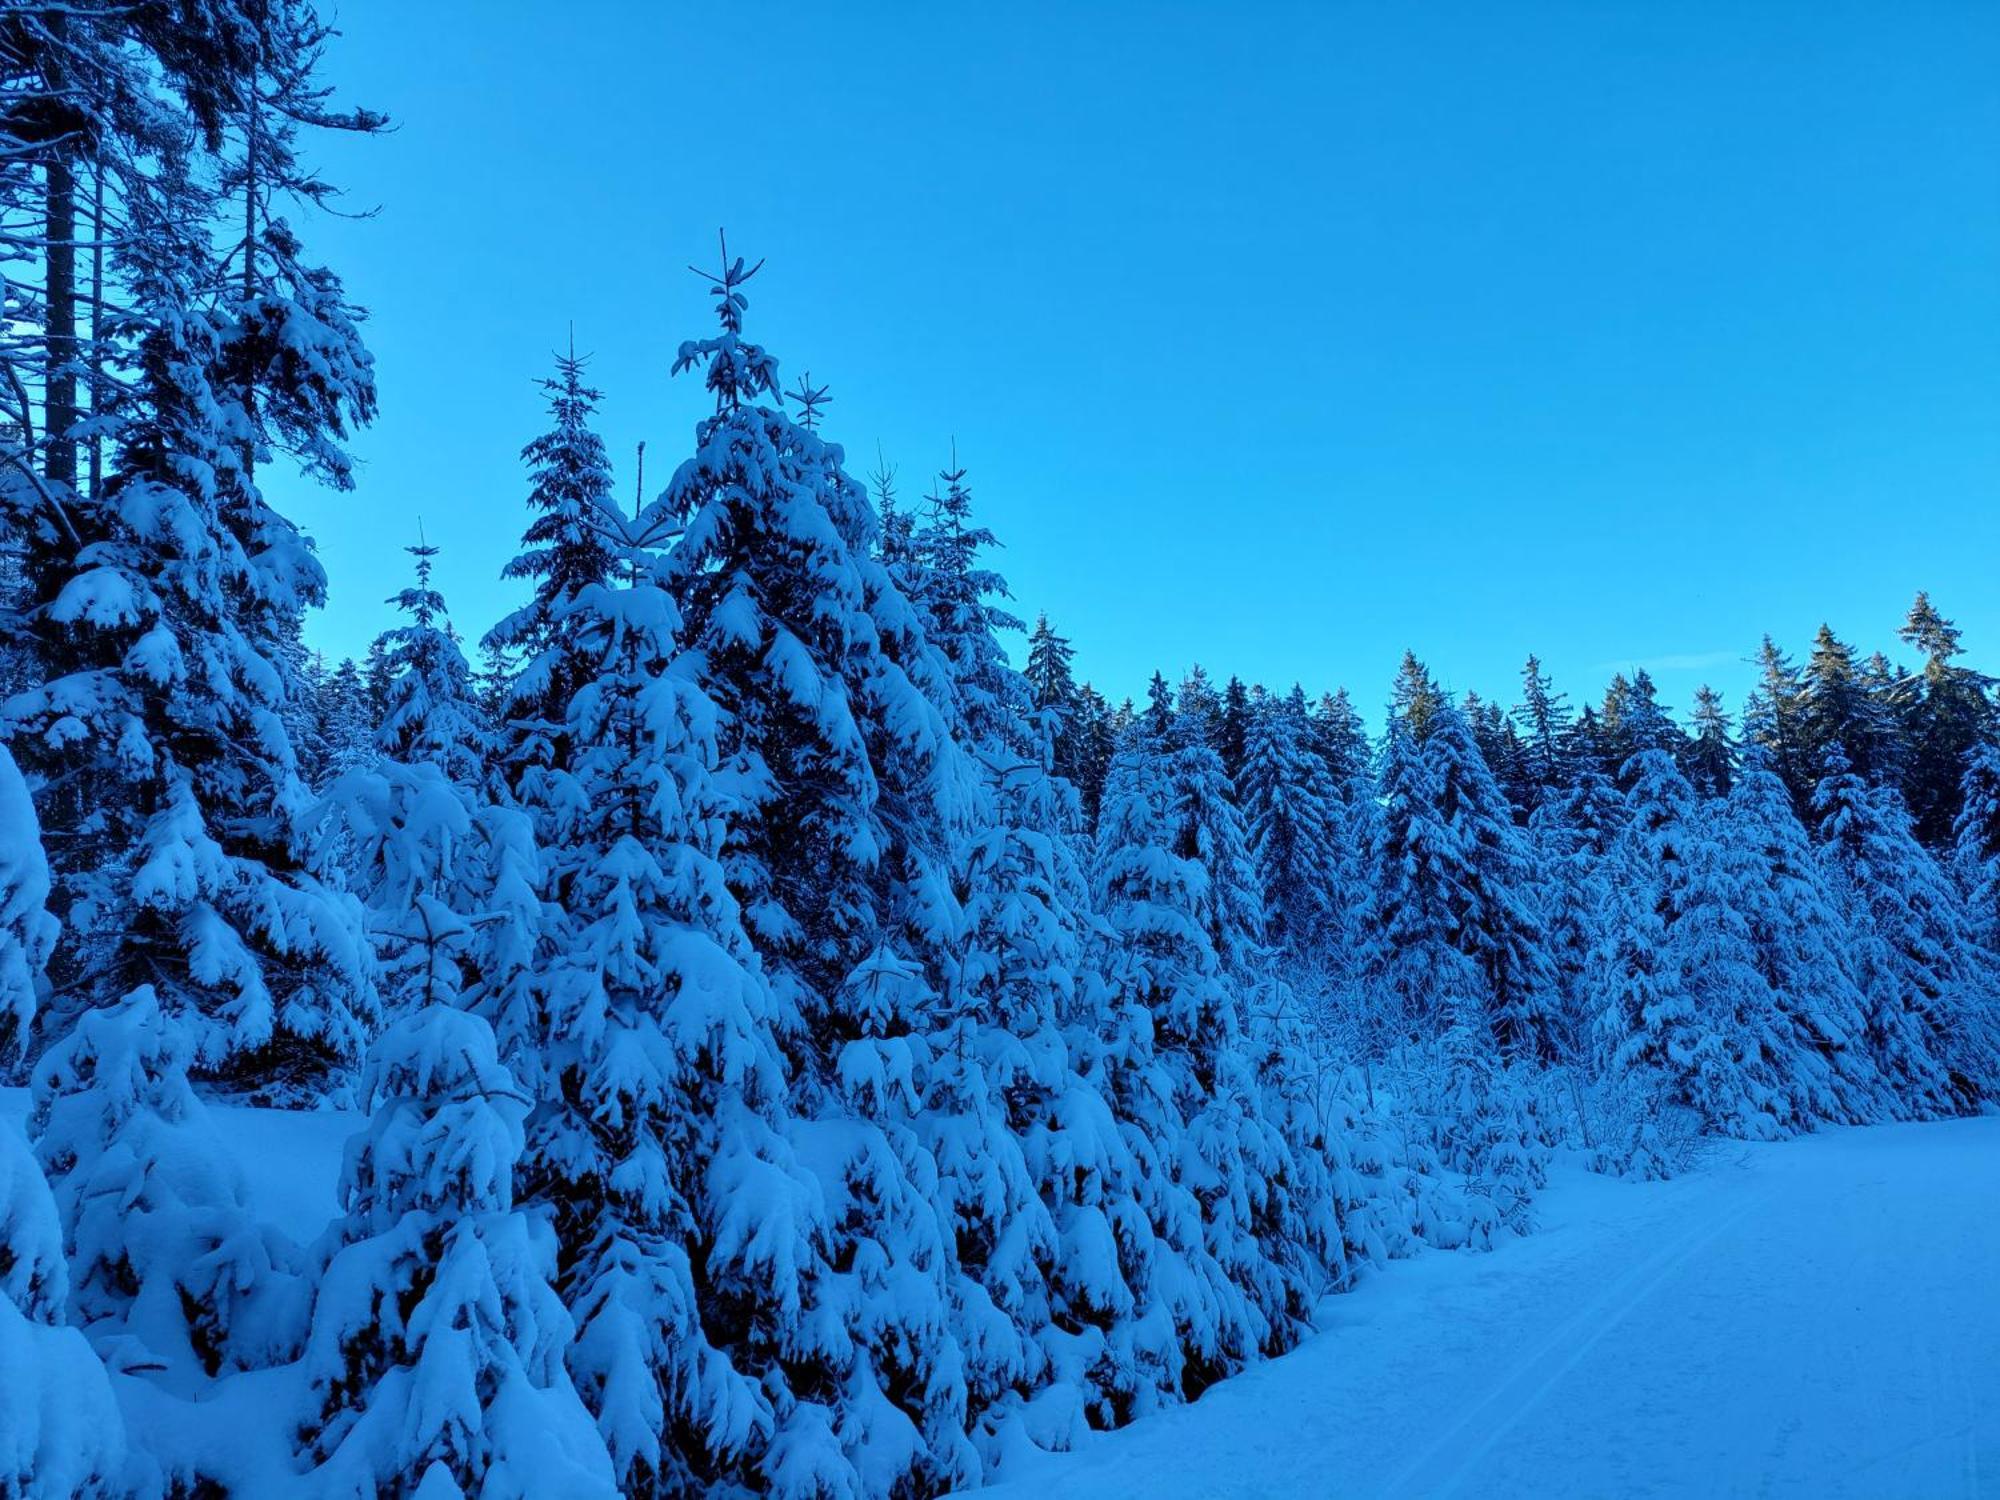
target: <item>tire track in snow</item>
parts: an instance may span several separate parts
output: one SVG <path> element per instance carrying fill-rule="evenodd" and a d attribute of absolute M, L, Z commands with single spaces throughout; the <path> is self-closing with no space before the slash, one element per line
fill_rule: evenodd
<path fill-rule="evenodd" d="M 1482 1460 L 1602 1339 L 1652 1296 L 1666 1280 L 1749 1212 L 1755 1200 L 1747 1198 L 1730 1206 L 1720 1206 L 1662 1248 L 1633 1267 L 1537 1344 L 1387 1484 L 1383 1496 L 1444 1496 L 1455 1492 Z M 1463 1444 L 1477 1434 L 1469 1449 Z"/>

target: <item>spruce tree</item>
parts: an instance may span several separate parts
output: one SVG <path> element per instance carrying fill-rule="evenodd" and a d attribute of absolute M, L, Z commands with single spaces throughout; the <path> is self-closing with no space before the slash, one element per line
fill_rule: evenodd
<path fill-rule="evenodd" d="M 1531 849 L 1514 825 L 1511 806 L 1485 762 L 1463 718 L 1448 707 L 1438 712 L 1423 753 L 1434 769 L 1438 810 L 1450 830 L 1445 867 L 1450 885 L 1443 899 L 1451 914 L 1452 942 L 1477 968 L 1491 1033 L 1504 1058 L 1545 1060 L 1552 1052 L 1551 979 L 1540 920 L 1532 901 L 1534 875 Z"/>
<path fill-rule="evenodd" d="M 1819 772 L 1805 734 L 1804 687 L 1797 668 L 1768 635 L 1763 638 L 1758 657 L 1759 680 L 1744 706 L 1742 729 L 1743 745 L 1760 747 L 1773 771 L 1784 783 L 1802 820 L 1809 818 L 1813 792 Z"/>
<path fill-rule="evenodd" d="M 1414 1037 L 1441 1036 L 1468 1001 L 1482 1007 L 1495 1044 L 1510 1058 L 1545 1055 L 1550 1047 L 1551 978 L 1538 919 L 1531 903 L 1533 859 L 1506 799 L 1487 767 L 1463 715 L 1437 693 L 1426 668 L 1407 655 L 1394 698 L 1381 763 L 1381 819 L 1373 858 L 1376 884 L 1371 924 L 1376 970 Z"/>
<path fill-rule="evenodd" d="M 314 707 L 319 755 L 316 765 L 310 766 L 310 784 L 319 791 L 341 773 L 372 760 L 376 752 L 375 738 L 379 723 L 357 663 L 346 657 L 327 675 L 317 691 Z"/>
<path fill-rule="evenodd" d="M 566 606 L 584 590 L 608 579 L 616 557 L 604 523 L 615 511 L 608 455 L 591 423 L 603 394 L 583 381 L 588 356 L 577 356 L 573 347 L 556 360 L 556 375 L 541 382 L 552 426 L 521 450 L 531 481 L 528 504 L 533 516 L 522 538 L 522 551 L 503 568 L 503 577 L 533 580 L 532 598 L 488 631 L 484 645 L 519 659 L 501 714 L 528 727 L 515 732 L 526 739 L 510 751 L 516 762 L 563 765 L 565 752 L 560 736 L 545 727 L 560 720 L 584 670 L 567 619 Z"/>
<path fill-rule="evenodd" d="M 1177 733 L 1181 743 L 1200 743 L 1214 749 L 1220 741 L 1223 698 L 1204 668 L 1197 662 L 1182 681 L 1176 695 L 1175 710 L 1181 721 Z"/>
<path fill-rule="evenodd" d="M 1392 692 L 1390 710 L 1393 719 L 1401 722 L 1413 742 L 1420 746 L 1428 737 L 1436 716 L 1448 706 L 1446 698 L 1427 669 L 1415 656 L 1413 651 L 1405 651 Z"/>
<path fill-rule="evenodd" d="M 1694 794 L 1665 751 L 1642 750 L 1626 768 L 1626 815 L 1611 856 L 1615 864 L 1606 888 L 1600 943 L 1590 967 L 1591 984 L 1601 1007 L 1595 1030 L 1604 1065 L 1614 1075 L 1632 1082 L 1647 1105 L 1669 1104 L 1690 1110 L 1711 1128 L 1734 1121 L 1744 1095 L 1743 1078 L 1718 1006 L 1741 981 L 1740 954 L 1715 946 L 1705 919 L 1725 916 L 1710 880 L 1714 865 L 1697 820 Z M 1721 960 L 1726 966 L 1713 984 L 1691 985 L 1690 965 Z"/>
<path fill-rule="evenodd" d="M 726 799 L 716 779 L 718 716 L 676 640 L 677 613 L 650 553 L 633 548 L 615 585 L 588 584 L 559 610 L 558 625 L 580 669 L 558 729 L 570 751 L 565 768 L 549 770 L 537 813 L 553 915 L 527 983 L 528 998 L 502 1017 L 511 1051 L 536 1067 L 521 1176 L 528 1193 L 553 1209 L 562 1249 L 558 1285 L 578 1325 L 569 1365 L 609 1447 L 621 1491 L 644 1496 L 741 1481 L 785 1442 L 795 1416 L 785 1382 L 765 1383 L 780 1362 L 828 1357 L 804 1324 L 831 1313 L 823 1286 L 825 1225 L 782 1129 L 783 1066 L 776 1035 L 798 1029 L 767 987 L 720 864 Z M 713 1337 L 701 1319 L 703 1306 L 732 1309 Z"/>
<path fill-rule="evenodd" d="M 950 469 L 940 473 L 928 514 L 913 539 L 922 568 L 923 588 L 915 600 L 925 612 L 924 635 L 946 664 L 967 741 L 977 749 L 1019 757 L 1031 753 L 1032 739 L 1026 736 L 1027 683 L 1010 667 L 996 632 L 1023 629 L 1023 623 L 1000 603 L 1009 595 L 1003 578 L 982 562 L 981 553 L 998 545 L 991 530 L 974 522 L 966 471 L 954 457 Z"/>
<path fill-rule="evenodd" d="M 1461 715 L 1483 759 L 1515 814 L 1517 822 L 1526 823 L 1537 795 L 1528 775 L 1523 747 L 1514 724 L 1497 703 L 1484 700 L 1475 693 L 1467 693 L 1461 709 Z"/>
<path fill-rule="evenodd" d="M 1414 692 L 1406 696 L 1407 708 L 1392 706 L 1381 750 L 1378 776 L 1380 810 L 1367 845 L 1369 861 L 1366 964 L 1371 984 L 1382 999 L 1369 1016 L 1376 1044 L 1385 1045 L 1439 1036 L 1449 1024 L 1454 1004 L 1479 993 L 1480 979 L 1469 959 L 1456 945 L 1455 874 L 1465 854 L 1443 810 L 1439 765 L 1425 754 L 1412 717 L 1432 728 L 1440 708 Z M 1410 659 L 1406 657 L 1404 681 L 1412 681 Z"/>
<path fill-rule="evenodd" d="M 12 1120 L 0 1120 L 0 1365 L 7 1373 L 0 1395 L 0 1494 L 110 1495 L 123 1461 L 124 1426 L 102 1363 L 79 1331 L 65 1326 L 70 1277 L 60 1215 L 40 1166 Z M 57 932 L 44 907 L 50 881 L 28 793 L 11 759 L 0 749 L 0 1069 L 11 1070 L 20 1062 L 37 1008 L 44 963 Z"/>
<path fill-rule="evenodd" d="M 1072 669 L 1074 651 L 1069 641 L 1053 629 L 1043 613 L 1030 636 L 1025 675 L 1031 704 L 1036 713 L 1051 721 L 1048 731 L 1052 736 L 1053 772 L 1081 790 L 1088 777 L 1088 711 Z"/>
<path fill-rule="evenodd" d="M 1906 1114 L 1920 1117 L 1971 1110 L 1992 1093 L 2000 1076 L 2000 1028 L 1996 1028 L 1992 973 L 1966 923 L 1957 893 L 1932 854 L 1916 840 L 1907 810 L 1894 787 L 1872 786 L 1846 766 L 1835 747 L 1813 799 L 1822 856 L 1849 932 L 1856 980 L 1866 1003 L 1866 1034 L 1876 1065 Z"/>
<path fill-rule="evenodd" d="M 0 1076 L 7 1076 L 27 1052 L 46 980 L 44 971 L 60 930 L 46 908 L 52 882 L 30 793 L 12 757 L 0 747 Z"/>
<path fill-rule="evenodd" d="M 1240 792 L 1250 852 L 1259 876 L 1270 942 L 1296 959 L 1318 953 L 1336 931 L 1340 916 L 1330 905 L 1338 885 L 1340 798 L 1316 750 L 1312 746 L 1303 690 L 1295 688 L 1286 699 L 1265 699 L 1250 721 Z"/>
<path fill-rule="evenodd" d="M 1974 744 L 1993 737 L 1995 718 L 1990 678 L 1958 664 L 1962 652 L 1960 631 L 1936 610 L 1925 593 L 1919 592 L 1899 637 L 1921 653 L 1925 661 L 1916 681 L 1902 686 L 1902 724 L 1908 749 L 1902 784 L 1919 839 L 1931 847 L 1941 847 L 1951 835 L 1967 759 Z"/>
<path fill-rule="evenodd" d="M 1686 738 L 1658 700 L 1657 686 L 1646 669 L 1638 668 L 1629 680 L 1622 673 L 1616 674 L 1607 689 L 1599 721 L 1603 750 L 1611 758 L 1615 776 L 1622 780 L 1624 766 L 1636 755 L 1649 750 L 1664 750 L 1679 756 Z"/>
<path fill-rule="evenodd" d="M 1092 685 L 1085 683 L 1078 690 L 1075 732 L 1073 738 L 1076 778 L 1085 828 L 1094 828 L 1099 812 L 1105 780 L 1122 726 L 1120 715 Z"/>
<path fill-rule="evenodd" d="M 1566 786 L 1537 810 L 1530 824 L 1541 888 L 1540 905 L 1556 1001 L 1553 1008 L 1552 1051 L 1556 1058 L 1572 1065 L 1591 1056 L 1596 1008 L 1591 968 L 1592 956 L 1603 937 L 1602 925 L 1614 869 L 1610 855 L 1624 821 L 1625 805 L 1617 789 L 1592 756 L 1584 755 L 1570 767 Z"/>
<path fill-rule="evenodd" d="M 1345 688 L 1334 693 L 1323 695 L 1314 707 L 1311 717 L 1312 742 L 1344 798 L 1352 801 L 1351 788 L 1367 780 L 1371 773 L 1372 750 L 1359 714 L 1354 708 Z"/>
<path fill-rule="evenodd" d="M 240 1171 L 188 1078 L 189 1045 L 184 1024 L 165 1012 L 151 988 L 140 987 L 118 1005 L 95 1007 L 39 1059 L 33 1075 L 33 1116 L 37 1155 L 59 1204 L 71 1277 L 70 1312 L 99 1348 L 132 1363 L 159 1362 L 184 1378 L 268 1365 L 293 1353 L 306 1276 L 293 1246 L 254 1218 Z"/>
<path fill-rule="evenodd" d="M 109 1005 L 142 981 L 191 1026 L 198 1066 L 231 1082 L 294 1098 L 357 1058 L 375 1015 L 353 907 L 316 877 L 299 826 L 308 799 L 286 724 L 303 685 L 294 649 L 300 616 L 323 600 L 326 580 L 308 542 L 262 495 L 257 468 L 280 455 L 335 489 L 353 483 L 344 442 L 376 409 L 371 362 L 337 277 L 307 262 L 296 231 L 268 211 L 273 192 L 318 201 L 330 190 L 299 162 L 300 126 L 375 129 L 380 117 L 334 109 L 314 76 L 324 32 L 305 5 L 278 2 L 249 13 L 206 6 L 192 16 L 77 17 L 72 42 L 86 49 L 94 153 L 118 161 L 120 205 L 133 231 L 116 239 L 107 268 L 122 307 L 115 350 L 97 352 L 119 373 L 90 439 L 107 470 L 85 495 L 67 489 L 77 470 L 73 434 L 62 433 L 46 501 L 19 512 L 30 594 L 23 623 L 35 681 L 0 708 L 0 723 L 35 785 L 43 825 L 66 852 L 51 904 L 71 932 L 52 976 L 65 1001 L 58 1031 L 79 1008 Z M 253 173 L 233 153 L 239 129 L 267 107 L 266 150 Z"/>
<path fill-rule="evenodd" d="M 698 429 L 696 454 L 681 466 L 658 503 L 686 529 L 666 558 L 664 580 L 683 615 L 687 648 L 701 659 L 726 731 L 722 747 L 724 787 L 744 802 L 724 857 L 750 929 L 788 1001 L 807 1008 L 835 992 L 895 916 L 886 907 L 908 891 L 901 883 L 948 854 L 945 820 L 958 816 L 968 781 L 936 701 L 945 668 L 926 652 L 916 613 L 866 551 L 874 518 L 860 487 L 841 468 L 842 452 L 757 399 L 775 395 L 776 363 L 761 347 L 742 341 L 743 284 L 754 270 L 728 260 L 714 283 L 721 334 L 682 345 L 677 369 L 704 368 L 717 413 Z"/>
<path fill-rule="evenodd" d="M 1960 809 L 1954 823 L 1954 865 L 1966 900 L 1968 923 L 1990 952 L 2000 955 L 2000 746 L 1982 740 L 1969 753 L 1961 785 Z"/>
<path fill-rule="evenodd" d="M 395 1022 L 373 1046 L 361 1091 L 371 1119 L 348 1153 L 340 1187 L 345 1216 L 330 1231 L 330 1251 L 316 1294 L 303 1366 L 316 1402 L 302 1434 L 315 1481 L 333 1492 L 390 1497 L 431 1493 L 448 1482 L 456 1493 L 500 1497 L 613 1496 L 612 1462 L 563 1365 L 573 1327 L 549 1280 L 556 1249 L 548 1224 L 513 1206 L 513 1173 L 529 1102 L 498 1058 L 491 1030 L 479 1019 L 440 1002 Z"/>
<path fill-rule="evenodd" d="M 919 967 L 921 984 L 889 986 L 889 995 L 937 994 L 964 922 L 950 888 L 949 859 L 976 797 L 976 779 L 949 733 L 950 668 L 927 642 L 918 611 L 870 552 L 876 521 L 861 487 L 844 471 L 842 450 L 775 408 L 777 361 L 742 336 L 749 266 L 725 255 L 714 289 L 720 332 L 681 345 L 676 370 L 700 369 L 716 406 L 655 508 L 684 529 L 659 569 L 681 619 L 681 652 L 719 717 L 717 789 L 733 803 L 720 866 L 768 974 L 797 1117 L 786 1133 L 825 1193 L 827 1262 L 840 1268 L 813 1296 L 814 1313 L 785 1301 L 784 1355 L 802 1399 L 781 1412 L 766 1467 L 805 1470 L 872 1494 L 970 1481 L 975 1460 L 964 1435 L 964 1386 L 944 1329 L 951 1245 L 938 1242 L 925 1187 L 932 1167 L 888 1122 L 858 1105 L 840 1070 L 850 1046 L 907 1036 L 926 1016 L 871 1011 L 863 964 Z"/>
<path fill-rule="evenodd" d="M 1881 1118 L 1892 1106 L 1865 1045 L 1866 1005 L 1854 975 L 1845 917 L 1785 789 L 1760 752 L 1752 750 L 1728 797 L 1724 835 L 1739 872 L 1731 899 L 1749 926 L 1753 960 L 1767 987 L 1778 1022 L 1776 1067 L 1787 1108 L 1778 1118 L 1787 1129 L 1803 1129 L 1820 1120 L 1855 1123 Z"/>
<path fill-rule="evenodd" d="M 1232 784 L 1240 786 L 1247 753 L 1250 727 L 1254 715 L 1252 691 L 1237 677 L 1232 675 L 1224 690 L 1219 718 L 1217 748 Z M 1259 687 L 1254 696 L 1263 697 L 1263 690 Z"/>
<path fill-rule="evenodd" d="M 1025 673 L 1036 709 L 1066 711 L 1072 706 L 1077 693 L 1077 686 L 1071 666 L 1075 653 L 1069 640 L 1053 629 L 1045 614 L 1040 614 L 1031 635 Z"/>
<path fill-rule="evenodd" d="M 1176 750 L 1160 726 L 1167 694 L 1156 678 L 1155 711 L 1129 730 L 1108 779 L 1094 873 L 1095 900 L 1113 940 L 1104 951 L 1110 990 L 1099 1070 L 1130 1150 L 1139 1163 L 1146 1228 L 1127 1227 L 1138 1304 L 1120 1353 L 1111 1411 L 1120 1419 L 1141 1413 L 1170 1392 L 1190 1397 L 1258 1352 L 1285 1347 L 1295 1340 L 1309 1282 L 1297 1260 L 1284 1183 L 1293 1173 L 1284 1136 L 1262 1117 L 1260 1088 L 1243 1055 L 1241 1005 L 1229 989 L 1202 916 L 1205 871 L 1191 856 L 1183 798 L 1176 786 Z"/>
<path fill-rule="evenodd" d="M 1522 668 L 1522 699 L 1512 712 L 1520 740 L 1524 783 L 1530 792 L 1526 811 L 1530 816 L 1564 784 L 1566 759 L 1564 744 L 1571 719 L 1567 696 L 1556 690 L 1538 658 L 1531 654 Z"/>
<path fill-rule="evenodd" d="M 1800 679 L 1799 734 L 1806 760 L 1818 775 L 1823 773 L 1838 751 L 1853 771 L 1871 783 L 1897 782 L 1901 750 L 1891 707 L 1871 694 L 1851 647 L 1834 636 L 1828 627 L 1822 624 Z"/>
<path fill-rule="evenodd" d="M 473 675 L 451 627 L 445 601 L 431 581 L 438 548 L 421 542 L 405 549 L 416 561 L 416 583 L 390 599 L 408 620 L 379 637 L 389 674 L 384 711 L 376 733 L 379 751 L 397 760 L 434 763 L 449 780 L 469 788 L 487 781 L 491 740 L 475 695 Z"/>
<path fill-rule="evenodd" d="M 1234 786 L 1208 737 L 1185 738 L 1194 731 L 1220 722 L 1205 713 L 1192 718 L 1184 711 L 1172 719 L 1170 767 L 1179 831 L 1174 853 L 1197 864 L 1204 874 L 1196 905 L 1213 950 L 1229 974 L 1246 975 L 1261 955 L 1265 924 L 1262 896 Z"/>
<path fill-rule="evenodd" d="M 46 1180 L 14 1121 L 0 1119 L 0 1364 L 7 1376 L 0 1390 L 0 1493 L 22 1496 L 106 1497 L 125 1492 L 127 1436 L 105 1367 L 80 1330 L 64 1325 L 69 1282 L 60 1217 Z"/>
<path fill-rule="evenodd" d="M 1737 752 L 1730 730 L 1730 723 L 1719 694 L 1705 684 L 1697 690 L 1691 718 L 1694 733 L 1683 743 L 1679 756 L 1680 768 L 1697 795 L 1704 798 L 1727 797 L 1732 790 Z"/>

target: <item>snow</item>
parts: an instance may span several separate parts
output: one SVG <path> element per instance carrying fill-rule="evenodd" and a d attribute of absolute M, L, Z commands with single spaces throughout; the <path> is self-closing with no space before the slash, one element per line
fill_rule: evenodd
<path fill-rule="evenodd" d="M 339 1170 L 348 1140 L 366 1127 L 367 1116 L 350 1110 L 294 1111 L 210 1102 L 206 1107 L 222 1143 L 242 1169 L 248 1195 L 257 1217 L 303 1245 L 314 1241 L 340 1211 L 337 1196 Z M 24 1129 L 32 1106 L 27 1088 L 0 1087 L 0 1120 Z"/>
<path fill-rule="evenodd" d="M 208 1108 L 218 1134 L 242 1168 L 250 1201 L 259 1217 L 302 1245 L 312 1243 L 340 1212 L 337 1196 L 339 1171 L 347 1142 L 367 1125 L 366 1115 L 344 1110 L 294 1111 L 210 1103 Z"/>
<path fill-rule="evenodd" d="M 1395 1265 L 1322 1307 L 1322 1331 L 1290 1355 L 1229 1378 L 1192 1406 L 1168 1410 L 1068 1455 L 1032 1457 L 987 1500 L 1194 1496 L 1499 1497 L 1559 1494 L 1931 1497 L 1990 1495 L 2000 1488 L 2000 1173 L 2000 1117 L 1838 1130 L 1776 1145 L 1717 1144 L 1703 1170 L 1667 1183 L 1635 1184 L 1559 1168 L 1537 1206 L 1539 1231 L 1485 1256 L 1435 1253 Z"/>

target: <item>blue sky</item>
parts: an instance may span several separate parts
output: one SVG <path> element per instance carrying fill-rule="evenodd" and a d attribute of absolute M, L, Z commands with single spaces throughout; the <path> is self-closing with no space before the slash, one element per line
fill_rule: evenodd
<path fill-rule="evenodd" d="M 682 267 L 712 260 L 717 226 L 768 267 L 753 285 L 749 333 L 834 392 L 827 428 L 865 473 L 881 447 L 916 496 L 956 441 L 1023 611 L 1046 610 L 1107 690 L 1136 693 L 1154 667 L 1350 688 L 1372 710 L 1409 645 L 1453 687 L 1512 696 L 1523 655 L 1537 650 L 1574 699 L 1595 698 L 1611 670 L 1647 664 L 1677 705 L 1708 679 L 1738 705 L 1763 631 L 1802 652 L 1821 619 L 1868 647 L 1886 644 L 1919 586 L 1965 627 L 1975 661 L 2000 667 L 2000 7 L 1989 4 L 1298 4 L 722 5 L 344 0 L 329 72 L 347 96 L 390 111 L 396 135 L 324 149 L 327 170 L 374 219 L 320 224 L 313 239 L 371 311 L 383 406 L 352 495 L 279 488 L 326 558 L 334 605 L 310 630 L 330 653 L 357 651 L 383 623 L 420 515 L 460 628 L 474 638 L 514 597 L 497 576 L 525 520 L 518 448 L 543 425 L 536 381 L 573 325 L 606 397 L 602 424 L 629 494 L 633 445 L 647 440 L 649 492 L 687 449 L 701 394 L 668 373 L 676 343 L 708 328 L 705 288 Z"/>

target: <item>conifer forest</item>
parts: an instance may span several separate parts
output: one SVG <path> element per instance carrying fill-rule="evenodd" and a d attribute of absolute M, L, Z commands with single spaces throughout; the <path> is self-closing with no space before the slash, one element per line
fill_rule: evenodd
<path fill-rule="evenodd" d="M 1249 682 L 1224 660 L 1145 683 L 1085 680 L 1090 645 L 1008 586 L 973 474 L 953 456 L 928 480 L 883 461 L 759 307 L 785 256 L 707 227 L 638 270 L 683 321 L 659 374 L 702 393 L 699 423 L 654 445 L 644 481 L 607 449 L 591 362 L 550 309 L 540 428 L 520 431 L 518 490 L 475 501 L 512 535 L 511 614 L 470 619 L 443 596 L 436 545 L 398 536 L 408 582 L 390 602 L 337 594 L 374 645 L 336 660 L 313 643 L 333 580 L 272 482 L 367 485 L 351 454 L 379 408 L 368 321 L 314 241 L 338 187 L 320 174 L 327 141 L 390 131 L 326 65 L 332 8 L 306 0 L 4 0 L 0 21 L 0 1116 L 0 1497 L 666 1497 L 915 1500 L 1022 1478 L 1319 1346 L 1343 1359 L 1342 1307 L 1425 1259 L 1498 1266 L 1540 1237 L 1552 1174 L 1639 1204 L 1735 1159 L 1805 1161 L 1819 1140 L 2000 1113 L 2000 698 L 1941 596 L 1855 640 L 1764 638 L 1749 698 L 1672 707 L 1646 670 L 1560 684 L 1530 655 L 1514 679 L 1447 691 L 1454 665 L 1406 655 L 1366 681 Z M 327 1208 L 304 1227 L 257 1184 L 318 1172 Z M 257 1163 L 305 1131 L 326 1150 Z"/>

